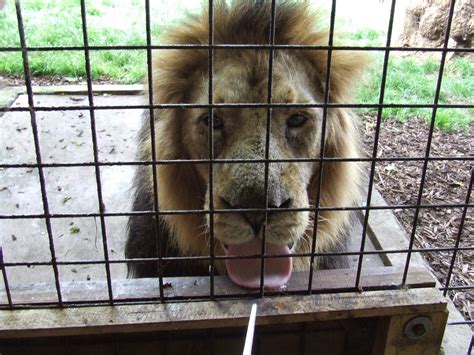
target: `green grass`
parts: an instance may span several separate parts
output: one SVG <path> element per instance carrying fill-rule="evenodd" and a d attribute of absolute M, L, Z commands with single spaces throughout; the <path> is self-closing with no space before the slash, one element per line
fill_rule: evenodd
<path fill-rule="evenodd" d="M 422 59 L 410 57 L 402 57 L 393 51 L 389 58 L 384 96 L 384 103 L 399 104 L 433 104 L 440 67 L 440 60 L 433 57 L 426 57 Z M 455 57 L 447 62 L 444 69 L 439 101 L 440 104 L 473 104 L 474 80 L 474 63 L 469 58 Z M 371 62 L 364 80 L 358 89 L 356 97 L 358 103 L 379 103 L 384 54 L 376 51 L 371 55 Z M 435 123 L 437 127 L 447 131 L 453 131 L 466 128 L 474 122 L 474 109 L 445 109 L 439 108 L 436 112 Z M 375 47 L 384 45 L 385 37 L 382 33 L 369 29 L 361 29 L 345 35 L 344 41 L 351 45 Z M 384 108 L 382 112 L 382 119 L 395 119 L 402 122 L 414 117 L 423 118 L 427 123 L 431 121 L 433 110 L 428 108 Z M 363 114 L 375 114 L 378 109 L 360 109 Z"/>
<path fill-rule="evenodd" d="M 22 0 L 22 8 L 27 46 L 61 47 L 66 46 L 83 46 L 83 40 L 80 3 L 76 0 Z M 144 1 L 140 0 L 125 0 L 120 2 L 109 0 L 86 0 L 89 44 L 101 46 L 112 45 L 146 45 Z M 405 104 L 433 104 L 440 60 L 403 58 L 392 53 L 389 61 L 384 99 L 384 103 Z M 139 83 L 146 73 L 146 50 L 92 50 L 90 54 L 92 79 L 111 79 L 124 83 Z M 71 51 L 29 51 L 30 72 L 37 76 L 57 76 L 82 79 L 86 76 L 84 50 Z M 474 89 L 474 62 L 466 58 L 454 58 L 448 62 L 445 68 L 439 102 L 450 104 L 456 103 L 473 104 L 472 93 Z M 153 43 L 158 43 L 164 28 L 183 16 L 182 8 L 192 10 L 200 7 L 200 0 L 155 0 L 151 2 L 151 30 Z M 373 58 L 364 81 L 360 86 L 356 97 L 358 103 L 375 103 L 379 101 L 383 59 L 383 53 L 371 51 Z M 353 29 L 348 22 L 340 21 L 335 24 L 344 44 L 359 46 L 384 46 L 385 38 L 382 33 L 373 29 Z M 445 130 L 464 129 L 473 123 L 474 109 L 437 109 L 436 126 Z M 9 0 L 5 9 L 0 12 L 0 46 L 19 47 L 19 37 L 14 2 Z M 387 108 L 382 111 L 382 117 L 404 121 L 413 117 L 421 117 L 428 122 L 432 115 L 432 109 L 406 108 Z M 0 75 L 23 75 L 23 66 L 20 52 L 0 52 Z M 362 114 L 373 114 L 377 110 L 362 109 Z"/>
<path fill-rule="evenodd" d="M 434 104 L 435 94 L 439 71 L 439 61 L 432 58 L 427 58 L 420 62 L 411 58 L 403 58 L 393 55 L 389 60 L 384 96 L 384 103 L 399 104 Z M 438 104 L 473 104 L 472 93 L 474 91 L 474 64 L 468 58 L 453 58 L 445 65 Z M 378 103 L 380 96 L 380 88 L 382 75 L 383 55 L 375 55 L 367 76 L 357 93 L 357 103 Z M 436 112 L 435 123 L 437 127 L 447 131 L 453 131 L 466 128 L 473 123 L 474 109 L 445 109 L 439 108 Z M 433 110 L 428 108 L 421 108 L 411 107 L 409 108 L 384 108 L 382 112 L 382 118 L 395 119 L 402 122 L 414 117 L 423 118 L 427 123 L 431 121 Z M 375 113 L 378 109 L 361 109 L 362 113 Z"/>
<path fill-rule="evenodd" d="M 27 45 L 33 47 L 83 46 L 83 40 L 80 2 L 76 0 L 23 0 L 21 4 Z M 118 2 L 109 0 L 94 1 L 90 0 L 86 2 L 89 44 L 98 46 L 113 45 L 146 45 L 146 40 L 144 0 L 126 0 Z M 146 50 L 118 50 L 96 51 L 90 52 L 92 79 L 110 78 L 125 83 L 136 83 L 141 81 L 146 71 Z M 75 51 L 36 51 L 28 53 L 31 73 L 37 76 L 57 75 L 72 78 L 86 77 L 84 50 Z M 164 24 L 170 24 L 184 14 L 176 9 L 195 8 L 199 1 L 176 0 L 171 7 L 169 1 L 156 0 L 151 2 L 151 33 L 154 41 L 158 41 L 164 28 Z M 9 1 L 5 9 L 0 12 L 0 47 L 18 47 L 20 43 L 14 1 Z M 0 52 L 0 75 L 20 75 L 24 72 L 21 56 L 18 52 Z"/>

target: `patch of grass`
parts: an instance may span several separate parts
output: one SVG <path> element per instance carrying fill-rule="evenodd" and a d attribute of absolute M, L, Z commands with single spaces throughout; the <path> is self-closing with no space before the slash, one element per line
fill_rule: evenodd
<path fill-rule="evenodd" d="M 421 61 L 409 57 L 404 58 L 393 55 L 389 60 L 384 97 L 384 103 L 401 104 L 433 104 L 434 102 L 440 62 L 431 57 Z M 439 99 L 439 104 L 472 104 L 472 92 L 474 92 L 474 64 L 466 58 L 452 58 L 445 67 Z M 380 95 L 380 88 L 382 73 L 383 55 L 379 54 L 374 57 L 373 63 L 369 69 L 366 79 L 357 91 L 357 102 L 364 103 L 378 103 Z M 446 131 L 451 131 L 459 129 L 466 129 L 474 121 L 473 109 L 456 109 L 437 109 L 435 123 L 437 127 Z M 433 109 L 411 107 L 413 108 L 384 108 L 381 117 L 405 121 L 413 117 L 422 117 L 427 123 L 432 119 Z M 360 109 L 364 113 L 375 113 L 377 109 Z"/>
<path fill-rule="evenodd" d="M 83 38 L 80 2 L 76 0 L 23 0 L 21 4 L 27 45 L 31 47 L 61 47 L 65 46 L 80 47 L 84 44 Z M 107 0 L 86 0 L 88 41 L 90 46 L 135 45 L 146 45 L 146 28 L 144 2 L 140 0 L 126 0 L 118 2 Z M 112 78 L 124 83 L 136 83 L 141 81 L 146 71 L 146 50 L 90 50 L 92 79 Z M 70 77 L 86 77 L 84 50 L 75 50 L 71 51 L 29 51 L 31 73 L 38 76 L 51 75 Z M 174 1 L 173 6 L 169 6 L 169 1 L 159 0 L 151 2 L 151 29 L 152 41 L 156 44 L 165 27 L 184 14 L 181 9 L 193 9 L 200 3 L 196 0 L 189 1 L 181 0 Z M 0 15 L 0 47 L 19 47 L 20 43 L 14 2 L 10 1 Z M 24 70 L 20 52 L 0 52 L 0 75 L 22 75 Z"/>
<path fill-rule="evenodd" d="M 373 29 L 367 28 L 362 28 L 354 31 L 341 32 L 341 38 L 345 44 L 355 46 L 374 47 L 383 46 L 385 38 L 382 32 Z M 349 26 L 344 24 L 343 24 L 343 26 Z"/>
<path fill-rule="evenodd" d="M 435 122 L 436 126 L 445 131 L 455 131 L 460 129 L 464 129 L 473 123 L 474 114 L 473 110 L 467 111 L 469 110 L 451 109 L 439 108 L 436 113 Z"/>

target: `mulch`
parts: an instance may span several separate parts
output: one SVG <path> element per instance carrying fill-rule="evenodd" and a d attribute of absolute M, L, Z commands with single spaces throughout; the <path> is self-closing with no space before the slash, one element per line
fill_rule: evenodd
<path fill-rule="evenodd" d="M 472 210 L 468 210 L 461 233 L 459 229 L 462 218 L 463 208 L 440 207 L 420 209 L 415 232 L 414 247 L 422 249 L 435 248 L 453 248 L 458 237 L 460 237 L 459 246 L 463 248 L 474 248 L 474 238 L 472 238 L 474 227 Z M 421 199 L 421 205 L 446 205 L 465 204 L 471 177 L 472 161 L 459 159 L 461 160 L 449 160 L 429 161 Z M 384 161 L 376 163 L 375 174 L 375 185 L 390 205 L 417 205 L 424 160 L 415 161 Z M 429 127 L 422 119 L 414 118 L 404 123 L 393 120 L 383 120 L 381 124 L 377 157 L 382 158 L 407 157 L 425 157 Z M 471 125 L 467 130 L 449 133 L 434 129 L 429 157 L 454 157 L 465 158 L 472 157 L 474 138 L 474 125 Z M 474 286 L 474 250 L 465 250 L 457 252 L 449 286 Z M 444 287 L 453 255 L 452 251 L 421 252 L 421 254 Z M 467 320 L 474 320 L 474 292 L 469 289 L 449 291 L 449 296 Z M 363 120 L 363 147 L 366 155 L 372 156 L 376 119 L 372 116 L 365 116 Z M 406 231 L 408 236 L 412 235 L 415 213 L 415 209 L 395 209 L 394 213 Z"/>

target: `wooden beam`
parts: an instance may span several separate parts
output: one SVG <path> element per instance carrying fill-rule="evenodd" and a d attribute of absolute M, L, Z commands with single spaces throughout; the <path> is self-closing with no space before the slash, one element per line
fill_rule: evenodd
<path fill-rule="evenodd" d="M 210 294 L 210 277 L 176 277 L 172 278 L 164 278 L 164 298 L 173 300 L 195 298 L 208 299 Z M 74 282 L 61 282 L 61 289 L 64 302 L 104 302 L 108 301 L 107 286 L 106 281 L 74 281 Z M 121 301 L 141 299 L 156 299 L 159 293 L 159 286 L 158 279 L 150 278 L 148 279 L 129 279 L 113 281 L 113 293 L 115 301 Z M 350 269 L 339 269 L 337 270 L 321 270 L 315 271 L 313 281 L 312 290 L 317 293 L 326 292 L 348 291 L 354 289 L 356 270 Z M 11 292 L 13 303 L 22 305 L 56 303 L 57 299 L 56 289 L 54 283 L 34 283 L 12 288 Z M 377 268 L 364 268 L 360 285 L 362 290 L 378 290 L 397 287 L 402 281 L 402 270 L 394 267 L 379 267 Z M 256 295 L 258 292 L 241 288 L 230 281 L 227 276 L 215 276 L 215 295 L 222 298 L 227 297 L 239 297 Z M 302 293 L 308 290 L 309 272 L 295 272 L 285 288 L 266 294 L 273 295 L 293 293 Z M 412 267 L 409 272 L 406 287 L 412 288 L 427 287 L 435 287 L 435 281 L 431 274 L 421 267 Z M 0 301 L 4 296 L 5 290 L 0 290 Z"/>
<path fill-rule="evenodd" d="M 429 331 L 424 335 L 419 338 L 414 339 L 407 336 L 406 328 L 408 322 L 416 318 L 417 315 L 400 315 L 380 318 L 376 337 L 376 342 L 373 350 L 373 354 L 393 355 L 402 354 L 435 354 L 439 353 L 440 348 L 448 316 L 447 310 L 438 312 L 434 311 L 428 314 L 421 314 L 424 318 L 429 319 L 430 325 Z"/>
<path fill-rule="evenodd" d="M 0 310 L 0 338 L 34 337 L 143 332 L 230 327 L 242 327 L 247 324 L 252 303 L 257 303 L 258 310 L 256 325 L 321 321 L 354 318 L 375 317 L 436 312 L 443 312 L 446 307 L 446 301 L 436 289 L 393 290 L 332 294 L 322 294 L 307 296 L 283 296 L 254 299 L 246 299 L 194 302 L 181 302 L 112 306 L 71 307 L 67 308 L 15 310 Z"/>

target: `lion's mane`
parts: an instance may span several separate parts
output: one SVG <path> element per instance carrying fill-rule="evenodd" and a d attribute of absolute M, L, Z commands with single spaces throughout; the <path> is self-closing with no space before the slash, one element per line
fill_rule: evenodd
<path fill-rule="evenodd" d="M 125 252 L 126 258 L 148 258 L 157 256 L 157 250 L 161 249 L 162 257 L 209 256 L 209 243 L 205 225 L 205 214 L 161 214 L 155 222 L 154 201 L 152 165 L 139 166 L 135 177 L 133 211 L 148 211 L 143 215 L 135 215 L 130 218 Z M 319 49 L 300 49 L 290 51 L 304 70 L 311 73 L 311 79 L 324 94 L 328 54 L 327 50 L 328 38 L 327 32 L 315 30 L 315 17 L 306 1 L 278 1 L 275 22 L 275 44 L 307 45 L 324 47 Z M 153 65 L 153 104 L 168 104 L 191 103 L 196 80 L 207 75 L 209 50 L 205 48 L 195 49 L 169 49 L 157 51 Z M 271 6 L 269 1 L 241 0 L 229 5 L 224 1 L 215 1 L 214 16 L 214 44 L 268 44 L 269 40 Z M 206 184 L 196 171 L 195 164 L 164 163 L 156 165 L 159 211 L 202 210 Z M 357 162 L 325 162 L 323 167 L 320 203 L 321 207 L 349 207 L 354 205 L 359 197 L 361 174 Z M 155 129 L 156 160 L 175 160 L 190 159 L 189 149 L 183 141 L 187 129 L 180 117 L 185 110 L 180 108 L 166 109 L 154 109 Z M 330 108 L 326 135 L 325 158 L 359 158 L 358 136 L 355 117 L 348 108 Z M 352 88 L 363 68 L 364 58 L 357 53 L 334 50 L 331 55 L 329 103 L 350 103 Z M 330 211 L 322 210 L 318 224 L 317 252 L 344 251 L 350 220 L 350 213 L 346 211 Z M 171 27 L 165 37 L 169 45 L 207 45 L 209 41 L 209 18 L 207 10 L 199 15 L 190 15 L 180 25 Z M 163 274 L 168 276 L 208 274 L 208 261 L 168 261 L 163 263 Z M 145 115 L 139 137 L 138 161 L 152 161 L 149 115 Z M 158 269 L 155 262 L 128 262 L 129 277 L 145 277 L 158 275 Z M 312 178 L 308 191 L 309 197 L 313 204 L 317 201 L 318 180 L 317 175 Z M 317 267 L 324 268 L 341 266 L 334 257 L 318 258 Z M 299 251 L 311 251 L 312 228 L 308 229 Z M 301 261 L 297 269 L 302 270 L 309 269 L 309 261 Z"/>

